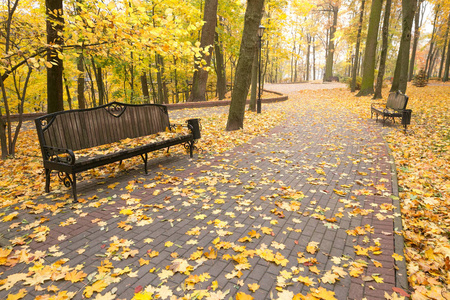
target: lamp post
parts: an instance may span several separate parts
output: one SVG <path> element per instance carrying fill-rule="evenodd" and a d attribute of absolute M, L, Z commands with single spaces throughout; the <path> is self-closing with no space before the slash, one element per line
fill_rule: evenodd
<path fill-rule="evenodd" d="M 261 59 L 262 41 L 262 37 L 264 33 L 265 27 L 261 25 L 260 25 L 258 29 L 257 33 L 259 40 L 258 46 L 259 48 L 259 59 L 258 64 L 259 74 L 258 78 L 259 84 L 258 94 L 257 105 L 257 112 L 258 114 L 261 113 L 261 68 Z"/>

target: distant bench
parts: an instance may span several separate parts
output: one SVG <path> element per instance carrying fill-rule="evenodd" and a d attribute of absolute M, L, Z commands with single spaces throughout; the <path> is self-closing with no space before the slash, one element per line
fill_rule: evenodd
<path fill-rule="evenodd" d="M 46 181 L 45 191 L 50 192 L 50 174 L 52 170 L 58 171 L 58 175 L 66 187 L 72 186 L 73 199 L 77 203 L 76 182 L 76 174 L 83 171 L 129 158 L 140 155 L 144 162 L 145 173 L 147 173 L 147 167 L 148 153 L 157 150 L 183 143 L 192 158 L 195 140 L 200 138 L 199 119 L 188 120 L 187 129 L 183 130 L 181 126 L 176 127 L 170 124 L 167 108 L 163 105 L 153 104 L 134 105 L 114 102 L 105 105 L 89 109 L 69 110 L 45 115 L 35 119 L 36 128 L 41 148 Z"/>
<path fill-rule="evenodd" d="M 384 107 L 379 104 L 371 104 L 371 119 L 375 113 L 376 117 L 376 121 L 378 121 L 378 115 L 382 116 L 383 120 L 383 126 L 385 123 L 385 121 L 391 119 L 395 124 L 395 118 L 402 118 L 401 122 L 404 126 L 406 132 L 407 125 L 411 124 L 410 123 L 411 115 L 412 110 L 406 108 L 408 101 L 409 97 L 399 91 L 395 92 L 391 92 L 388 97 L 388 98 Z"/>

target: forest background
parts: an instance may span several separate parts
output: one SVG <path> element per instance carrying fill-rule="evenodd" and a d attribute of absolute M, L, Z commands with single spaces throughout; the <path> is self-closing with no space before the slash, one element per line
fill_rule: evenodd
<path fill-rule="evenodd" d="M 131 103 L 176 103 L 190 101 L 205 101 L 216 97 L 220 100 L 225 98 L 235 83 L 245 81 L 248 89 L 250 80 L 236 80 L 236 68 L 239 60 L 246 7 L 245 1 L 236 0 L 219 1 L 215 0 L 99 1 L 81 0 L 71 1 L 53 0 L 41 1 L 19 0 L 2 0 L 0 4 L 1 34 L 0 71 L 1 75 L 0 134 L 3 158 L 14 155 L 14 150 L 21 122 L 14 129 L 8 119 L 11 114 L 38 112 L 52 112 L 66 109 L 89 108 L 115 101 Z M 392 89 L 406 91 L 406 78 L 409 82 L 422 68 L 428 78 L 447 80 L 450 59 L 448 45 L 450 4 L 444 0 L 422 1 L 341 0 L 321 1 L 317 0 L 265 1 L 249 1 L 249 6 L 258 2 L 265 3 L 261 23 L 266 29 L 262 40 L 261 67 L 263 83 L 343 80 L 349 82 L 352 92 L 361 88 L 360 95 L 375 94 L 376 99 L 381 97 L 381 88 L 385 79 L 393 80 Z M 406 63 L 409 68 L 402 79 L 399 68 Z M 254 51 L 254 67 L 257 62 L 258 51 Z"/>

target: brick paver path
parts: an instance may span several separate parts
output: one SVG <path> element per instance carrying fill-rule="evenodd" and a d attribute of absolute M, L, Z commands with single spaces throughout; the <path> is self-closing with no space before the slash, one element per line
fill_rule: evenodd
<path fill-rule="evenodd" d="M 210 297 L 228 293 L 224 299 L 235 298 L 238 292 L 250 294 L 256 299 L 273 299 L 290 294 L 318 294 L 333 291 L 337 299 L 384 299 L 385 291 L 391 294 L 397 278 L 394 258 L 394 220 L 399 217 L 392 208 L 399 203 L 393 200 L 392 162 L 378 125 L 359 118 L 342 108 L 330 105 L 329 99 L 303 99 L 292 94 L 290 101 L 277 105 L 287 110 L 287 120 L 263 136 L 257 137 L 249 143 L 219 155 L 202 154 L 190 160 L 185 154 L 152 160 L 150 176 L 143 176 L 141 166 L 117 177 L 80 183 L 79 188 L 87 203 L 59 208 L 61 212 L 53 214 L 46 209 L 19 218 L 28 224 L 46 218 L 42 224 L 50 229 L 45 242 L 33 242 L 23 246 L 33 253 L 44 250 L 52 254 L 40 263 L 45 266 L 66 259 L 62 266 L 79 267 L 88 275 L 82 282 L 44 278 L 36 291 L 35 284 L 21 285 L 27 281 L 19 281 L 7 292 L 0 286 L 0 298 L 4 299 L 8 293 L 16 293 L 22 288 L 28 289 L 26 299 L 55 292 L 47 292 L 47 287 L 54 285 L 61 290 L 76 292 L 75 299 L 82 299 L 86 286 L 103 279 L 108 284 L 100 294 L 113 293 L 120 299 L 131 299 L 136 291 L 143 289 L 166 296 L 195 296 L 198 291 L 209 292 Z M 34 264 L 20 263 L 12 267 L 0 266 L 1 280 L 15 273 L 27 273 Z M 0 223 L 0 228 L 6 240 L 25 234 L 8 228 L 9 224 Z M 44 205 L 53 205 L 53 193 L 38 200 Z M 99 266 L 113 265 L 104 276 L 99 275 Z M 261 285 L 253 294 L 248 288 L 248 283 Z"/>

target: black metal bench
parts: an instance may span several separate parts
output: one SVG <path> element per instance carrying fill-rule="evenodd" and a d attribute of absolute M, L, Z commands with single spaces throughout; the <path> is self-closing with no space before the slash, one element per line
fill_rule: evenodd
<path fill-rule="evenodd" d="M 376 121 L 378 121 L 378 115 L 382 116 L 383 120 L 383 127 L 385 122 L 390 119 L 395 124 L 395 118 L 401 118 L 401 123 L 404 127 L 406 132 L 407 125 L 411 124 L 410 123 L 412 110 L 406 108 L 408 101 L 409 97 L 399 91 L 395 92 L 391 92 L 388 97 L 387 101 L 384 107 L 383 107 L 378 104 L 371 104 L 371 119 L 375 113 L 376 117 Z"/>
<path fill-rule="evenodd" d="M 72 186 L 73 198 L 77 203 L 76 182 L 76 174 L 87 170 L 140 155 L 144 162 L 145 173 L 147 173 L 148 152 L 170 147 L 179 144 L 183 144 L 192 158 L 195 140 L 200 138 L 199 119 L 188 120 L 186 130 L 181 130 L 181 125 L 175 126 L 170 124 L 167 107 L 163 105 L 153 104 L 134 105 L 115 102 L 90 109 L 70 110 L 45 115 L 35 119 L 36 128 L 41 148 L 46 180 L 45 191 L 50 192 L 50 175 L 52 170 L 58 171 L 58 175 L 66 187 Z M 97 150 L 100 145 L 101 151 Z"/>

